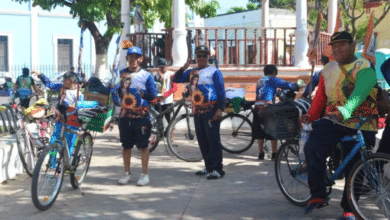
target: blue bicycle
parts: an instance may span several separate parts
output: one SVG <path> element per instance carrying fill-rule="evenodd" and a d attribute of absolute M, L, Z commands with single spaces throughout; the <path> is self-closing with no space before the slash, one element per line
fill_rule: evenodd
<path fill-rule="evenodd" d="M 359 116 L 360 121 L 357 126 L 357 135 L 344 137 L 341 141 L 341 143 L 349 141 L 358 141 L 352 150 L 341 163 L 334 155 L 328 158 L 327 163 L 327 190 L 329 195 L 336 180 L 353 157 L 360 151 L 361 160 L 355 165 L 351 171 L 347 189 L 348 199 L 354 210 L 355 215 L 363 219 L 390 219 L 390 156 L 386 154 L 374 153 L 366 147 L 360 127 L 371 118 L 360 118 Z M 275 162 L 275 173 L 278 185 L 286 198 L 292 203 L 299 206 L 306 206 L 310 198 L 310 190 L 308 184 L 308 176 L 305 161 L 300 160 L 299 155 L 299 147 L 298 140 L 291 140 L 284 143 L 279 150 Z M 334 164 L 340 164 L 338 167 Z"/>

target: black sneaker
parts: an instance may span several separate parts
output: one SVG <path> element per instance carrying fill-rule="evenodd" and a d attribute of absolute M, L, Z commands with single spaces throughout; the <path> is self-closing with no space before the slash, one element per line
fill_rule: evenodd
<path fill-rule="evenodd" d="M 205 169 L 198 171 L 195 173 L 195 175 L 204 176 L 210 173 L 210 172 Z"/>
<path fill-rule="evenodd" d="M 264 152 L 260 152 L 262 153 L 259 153 L 258 160 L 264 160 L 264 156 L 265 156 Z"/>
<path fill-rule="evenodd" d="M 210 180 L 213 179 L 218 179 L 222 178 L 225 174 L 225 172 L 223 170 L 219 171 L 214 170 L 212 173 L 210 173 L 208 177 L 206 178 Z"/>
<path fill-rule="evenodd" d="M 277 153 L 275 152 L 273 152 L 271 158 L 273 160 L 277 159 L 276 158 Z"/>

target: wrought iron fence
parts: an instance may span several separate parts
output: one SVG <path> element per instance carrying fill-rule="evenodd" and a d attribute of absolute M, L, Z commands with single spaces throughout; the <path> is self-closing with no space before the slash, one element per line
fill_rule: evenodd
<path fill-rule="evenodd" d="M 21 65 L 13 65 L 15 66 L 10 66 L 7 71 L 1 71 L 1 67 L 0 70 L 0 78 L 9 77 L 11 77 L 15 81 L 18 76 L 22 75 L 22 70 L 23 68 L 27 68 L 31 71 L 30 72 L 34 70 L 40 72 L 49 78 L 54 80 L 61 76 L 61 75 L 67 71 L 71 71 L 78 72 L 77 68 L 73 70 L 72 67 L 66 66 L 44 65 L 35 66 Z M 93 65 L 83 65 L 82 70 L 85 74 L 88 79 L 92 76 L 95 69 Z"/>

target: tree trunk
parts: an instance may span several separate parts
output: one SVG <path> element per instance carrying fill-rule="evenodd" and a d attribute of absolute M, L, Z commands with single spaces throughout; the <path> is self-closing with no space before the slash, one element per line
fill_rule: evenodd
<path fill-rule="evenodd" d="M 105 38 L 101 37 L 100 38 L 98 37 L 100 39 L 95 40 L 96 61 L 95 66 L 95 70 L 93 76 L 98 78 L 100 79 L 104 79 L 109 72 L 108 66 L 107 55 L 109 44 L 110 41 Z"/>

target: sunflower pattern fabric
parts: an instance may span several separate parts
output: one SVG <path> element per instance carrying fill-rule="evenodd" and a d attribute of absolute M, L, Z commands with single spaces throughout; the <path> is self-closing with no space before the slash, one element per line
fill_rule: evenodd
<path fill-rule="evenodd" d="M 337 108 L 343 116 L 345 120 L 342 122 L 335 122 L 347 127 L 356 129 L 357 120 L 348 120 L 354 116 L 360 116 L 365 117 L 378 114 L 378 110 L 376 103 L 377 89 L 374 87 L 377 81 L 376 75 L 375 71 L 371 68 L 368 60 L 361 58 L 352 63 L 345 65 L 344 66 L 348 73 L 355 79 L 355 83 L 353 84 L 347 79 L 336 61 L 328 63 L 324 68 L 322 72 L 318 89 L 316 95 L 313 100 L 309 113 L 311 122 L 312 121 L 319 119 L 322 111 L 324 110 L 328 111 Z M 377 119 L 372 119 L 369 123 L 366 123 L 362 126 L 362 130 L 373 131 L 377 131 Z"/>
<path fill-rule="evenodd" d="M 157 94 L 157 89 L 154 82 L 152 74 L 142 69 L 136 72 L 130 72 L 128 68 L 121 71 L 121 73 L 130 73 L 131 81 L 130 87 L 126 89 L 126 93 L 124 95 L 119 83 L 111 90 L 112 96 L 114 101 L 116 105 L 121 106 L 121 110 L 120 117 L 137 118 L 147 118 L 149 110 L 148 107 L 148 102 L 156 98 Z"/>
<path fill-rule="evenodd" d="M 219 109 L 224 110 L 225 96 L 225 92 L 223 78 L 222 74 L 216 67 L 210 66 L 203 69 L 195 68 L 187 70 L 183 72 L 179 72 L 174 76 L 173 81 L 177 83 L 183 83 L 190 82 L 191 92 L 191 98 L 193 106 L 193 113 L 198 114 L 202 114 L 214 109 Z"/>

